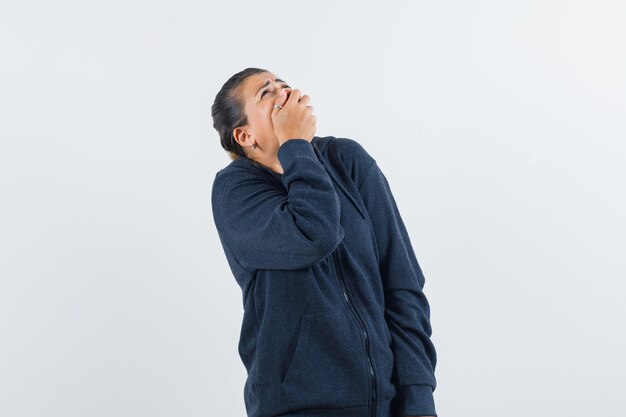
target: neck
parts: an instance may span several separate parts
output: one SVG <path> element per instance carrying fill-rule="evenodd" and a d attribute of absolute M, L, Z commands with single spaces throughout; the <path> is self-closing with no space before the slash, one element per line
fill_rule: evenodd
<path fill-rule="evenodd" d="M 256 158 L 258 159 L 249 158 L 256 162 L 262 165 L 270 170 L 274 172 L 282 175 L 283 173 L 283 169 L 281 164 L 276 155 L 272 158 Z"/>

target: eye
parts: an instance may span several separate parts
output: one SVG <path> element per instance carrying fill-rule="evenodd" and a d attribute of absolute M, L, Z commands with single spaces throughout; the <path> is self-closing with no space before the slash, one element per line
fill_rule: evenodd
<path fill-rule="evenodd" d="M 262 100 L 263 98 L 266 92 L 267 94 L 268 90 L 264 90 L 262 93 L 261 98 Z M 282 86 L 282 88 L 290 88 L 290 86 L 289 85 L 286 85 Z"/>

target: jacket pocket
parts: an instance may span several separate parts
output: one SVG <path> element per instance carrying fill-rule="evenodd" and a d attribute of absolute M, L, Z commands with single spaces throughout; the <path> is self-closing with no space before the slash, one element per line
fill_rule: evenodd
<path fill-rule="evenodd" d="M 281 384 L 287 402 L 292 406 L 317 408 L 330 407 L 343 407 L 367 405 L 369 399 L 370 383 L 365 357 L 364 342 L 360 335 L 360 330 L 347 311 L 341 310 L 303 315 L 293 356 Z"/>

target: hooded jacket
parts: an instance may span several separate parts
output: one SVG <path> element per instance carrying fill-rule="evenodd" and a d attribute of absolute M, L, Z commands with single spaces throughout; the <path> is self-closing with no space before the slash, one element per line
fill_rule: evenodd
<path fill-rule="evenodd" d="M 431 340 L 430 307 L 423 290 L 425 280 L 388 182 L 375 160 L 357 141 L 347 138 L 314 136 L 311 142 L 304 139 L 290 139 L 279 147 L 277 155 L 284 172 L 280 174 L 248 158 L 235 159 L 215 174 L 211 196 L 213 217 L 228 263 L 242 292 L 244 309 L 238 351 L 248 375 L 243 391 L 247 417 L 301 416 L 314 417 L 382 417 L 437 416 L 434 402 L 436 351 Z"/>

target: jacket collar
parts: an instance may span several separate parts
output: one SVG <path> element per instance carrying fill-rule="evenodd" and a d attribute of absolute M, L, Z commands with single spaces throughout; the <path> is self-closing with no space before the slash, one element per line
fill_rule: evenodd
<path fill-rule="evenodd" d="M 367 218 L 363 210 L 352 195 L 346 188 L 333 167 L 332 164 L 323 154 L 326 147 L 333 138 L 325 138 L 314 136 L 311 142 L 315 153 L 318 159 L 323 166 L 330 177 L 341 191 L 356 209 L 362 218 Z M 248 158 L 244 157 L 240 159 L 244 159 L 252 165 L 269 173 L 276 179 L 280 179 L 281 175 L 258 163 Z"/>

